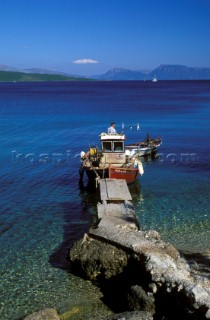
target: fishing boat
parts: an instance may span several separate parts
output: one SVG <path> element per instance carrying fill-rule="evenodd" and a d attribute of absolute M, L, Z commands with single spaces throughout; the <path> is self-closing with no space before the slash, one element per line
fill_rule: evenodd
<path fill-rule="evenodd" d="M 151 139 L 148 133 L 145 141 L 142 141 L 138 142 L 128 145 L 125 146 L 126 151 L 129 151 L 131 156 L 150 156 L 154 155 L 157 151 L 159 146 L 162 144 L 162 140 L 161 138 L 157 138 Z"/>
<path fill-rule="evenodd" d="M 100 180 L 98 179 L 103 178 L 125 179 L 128 184 L 136 180 L 139 174 L 144 174 L 142 163 L 135 155 L 130 155 L 130 152 L 125 150 L 125 134 L 113 134 L 101 133 L 100 138 L 101 148 L 91 146 L 87 152 L 82 151 L 80 154 L 81 158 L 80 179 L 83 179 L 84 172 L 86 172 L 88 179 L 91 181 Z"/>

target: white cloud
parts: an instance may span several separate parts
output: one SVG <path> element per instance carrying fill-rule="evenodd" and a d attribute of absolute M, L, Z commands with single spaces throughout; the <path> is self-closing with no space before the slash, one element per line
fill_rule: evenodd
<path fill-rule="evenodd" d="M 71 61 L 75 64 L 95 64 L 99 63 L 99 61 L 91 59 L 78 59 L 80 60 Z"/>

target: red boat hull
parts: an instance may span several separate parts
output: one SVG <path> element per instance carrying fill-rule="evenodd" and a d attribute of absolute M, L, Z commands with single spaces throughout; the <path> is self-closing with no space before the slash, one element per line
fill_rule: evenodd
<path fill-rule="evenodd" d="M 110 166 L 109 169 L 109 178 L 118 179 L 125 179 L 128 184 L 131 183 L 135 181 L 139 173 L 139 172 L 138 168 L 132 168 L 114 167 Z"/>

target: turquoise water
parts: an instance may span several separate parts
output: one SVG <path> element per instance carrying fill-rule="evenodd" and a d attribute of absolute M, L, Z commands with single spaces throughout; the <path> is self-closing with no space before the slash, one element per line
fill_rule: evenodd
<path fill-rule="evenodd" d="M 160 232 L 163 239 L 176 245 L 181 251 L 202 252 L 210 249 L 210 211 L 209 207 L 210 185 L 210 167 L 209 163 L 210 147 L 210 81 L 191 82 L 161 81 L 155 83 L 134 81 L 130 82 L 22 83 L 0 84 L 0 97 L 1 129 L 0 138 L 2 149 L 0 158 L 1 195 L 0 228 L 1 268 L 0 297 L 0 319 L 17 320 L 30 313 L 46 307 L 54 307 L 62 314 L 70 309 L 74 314 L 73 319 L 79 319 L 84 315 L 105 314 L 112 312 L 100 301 L 101 293 L 89 282 L 76 277 L 70 273 L 66 256 L 71 245 L 84 234 L 96 220 L 96 211 L 97 195 L 85 189 L 81 190 L 78 183 L 79 153 L 87 150 L 89 146 L 98 144 L 99 134 L 107 129 L 110 122 L 115 121 L 119 132 L 123 121 L 128 129 L 131 125 L 134 130 L 126 129 L 127 142 L 135 142 L 145 138 L 148 131 L 152 136 L 160 136 L 164 141 L 155 160 L 149 159 L 144 162 L 144 175 L 129 187 L 142 230 L 155 229 Z M 140 123 L 140 131 L 135 130 L 136 122 Z"/>

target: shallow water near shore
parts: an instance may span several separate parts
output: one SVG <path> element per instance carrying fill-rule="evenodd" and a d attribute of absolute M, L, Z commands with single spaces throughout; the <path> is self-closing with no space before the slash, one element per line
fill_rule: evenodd
<path fill-rule="evenodd" d="M 1 194 L 0 231 L 1 262 L 0 303 L 0 318 L 7 320 L 18 320 L 31 313 L 47 307 L 55 307 L 60 314 L 69 311 L 73 319 L 79 319 L 83 316 L 104 315 L 113 312 L 101 302 L 102 294 L 89 281 L 85 281 L 71 274 L 66 256 L 73 243 L 81 237 L 96 220 L 96 205 L 98 201 L 98 195 L 85 188 L 88 182 L 84 178 L 84 188 L 80 189 L 78 181 L 79 153 L 88 149 L 90 145 L 99 145 L 99 134 L 105 131 L 110 122 L 115 121 L 120 132 L 122 121 L 126 127 L 127 143 L 144 140 L 148 131 L 152 136 L 159 136 L 164 140 L 155 159 L 146 159 L 144 163 L 144 175 L 129 187 L 142 230 L 155 229 L 161 234 L 163 240 L 172 242 L 180 251 L 198 253 L 210 250 L 210 210 L 209 206 L 210 190 L 209 140 L 210 132 L 209 122 L 210 116 L 210 81 L 161 81 L 157 83 L 136 81 L 122 82 L 25 83 L 0 83 L 0 114 L 1 130 L 0 135 L 2 150 L 0 157 Z M 135 129 L 136 123 L 140 123 L 140 132 Z"/>

